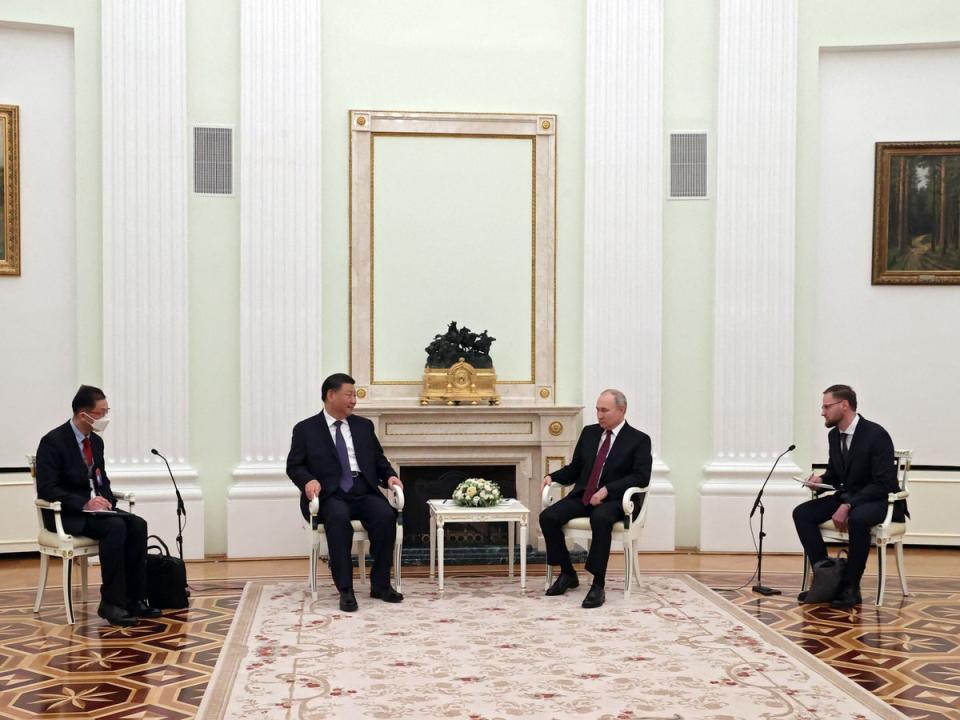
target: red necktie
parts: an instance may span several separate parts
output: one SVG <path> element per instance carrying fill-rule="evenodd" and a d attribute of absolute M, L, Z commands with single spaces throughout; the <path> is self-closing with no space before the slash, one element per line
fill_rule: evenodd
<path fill-rule="evenodd" d="M 610 448 L 612 432 L 608 429 L 604 435 L 604 440 L 600 447 L 593 466 L 582 501 L 584 505 L 589 505 L 592 497 L 598 489 L 599 479 Z"/>
<path fill-rule="evenodd" d="M 83 438 L 82 446 L 83 456 L 88 469 L 93 467 L 94 462 L 90 438 L 88 436 Z"/>

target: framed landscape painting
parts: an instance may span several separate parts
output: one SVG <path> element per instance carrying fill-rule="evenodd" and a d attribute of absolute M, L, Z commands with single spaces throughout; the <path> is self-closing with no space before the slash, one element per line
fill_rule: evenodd
<path fill-rule="evenodd" d="M 872 284 L 960 284 L 960 142 L 893 142 L 876 144 L 875 196 Z"/>
<path fill-rule="evenodd" d="M 19 143 L 18 106 L 0 105 L 0 275 L 20 276 L 19 195 Z"/>

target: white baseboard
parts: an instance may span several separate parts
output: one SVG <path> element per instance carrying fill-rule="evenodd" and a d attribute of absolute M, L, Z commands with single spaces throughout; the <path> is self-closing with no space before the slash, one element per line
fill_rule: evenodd
<path fill-rule="evenodd" d="M 227 557 L 232 558 L 285 557 L 308 557 L 311 540 L 309 523 L 303 519 L 299 504 L 299 490 L 287 477 L 283 465 L 238 465 L 233 474 L 235 481 L 229 491 L 227 501 Z"/>
<path fill-rule="evenodd" d="M 751 465 L 713 464 L 704 469 L 708 477 L 701 487 L 700 508 L 700 533 L 699 550 L 704 551 L 737 552 L 756 552 L 754 541 L 759 531 L 760 511 L 755 512 L 752 533 L 749 518 L 751 510 L 768 470 Z M 802 548 L 793 525 L 792 513 L 795 506 L 811 497 L 809 491 L 789 478 L 803 471 L 791 462 L 776 470 L 765 489 L 763 497 L 764 513 L 764 552 L 801 552 Z"/>

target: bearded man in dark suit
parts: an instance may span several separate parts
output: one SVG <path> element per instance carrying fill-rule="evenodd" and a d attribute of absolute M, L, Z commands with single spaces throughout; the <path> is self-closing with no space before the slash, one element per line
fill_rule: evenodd
<path fill-rule="evenodd" d="M 288 476 L 301 491 L 301 512 L 309 520 L 309 502 L 316 498 L 319 503 L 319 517 L 324 526 L 328 546 L 331 575 L 340 593 L 339 607 L 345 612 L 356 611 L 358 606 L 353 589 L 351 553 L 353 531 L 350 520 L 359 520 L 369 536 L 373 565 L 371 572 L 371 597 L 394 603 L 402 602 L 403 596 L 390 585 L 389 579 L 396 536 L 396 514 L 377 487 L 402 487 L 402 483 L 385 456 L 370 420 L 353 414 L 356 403 L 355 380 L 345 373 L 335 373 L 322 383 L 323 412 L 295 424 L 286 468 Z"/>
<path fill-rule="evenodd" d="M 888 505 L 887 494 L 899 491 L 893 441 L 885 429 L 857 414 L 857 395 L 849 385 L 833 385 L 824 391 L 821 410 L 827 428 L 829 452 L 827 469 L 822 476 L 810 475 L 806 484 L 819 493 L 836 488 L 837 492 L 804 502 L 794 509 L 793 516 L 798 535 L 811 565 L 827 559 L 827 551 L 819 528 L 820 524 L 832 519 L 837 529 L 849 535 L 848 560 L 838 593 L 831 606 L 837 608 L 849 608 L 861 603 L 860 582 L 868 558 L 871 542 L 871 528 L 884 520 Z M 898 501 L 894 508 L 893 521 L 903 522 L 906 512 L 906 501 Z M 807 595 L 804 591 L 798 598 L 802 603 Z"/>
<path fill-rule="evenodd" d="M 564 540 L 562 528 L 569 520 L 579 517 L 590 517 L 592 536 L 585 569 L 593 575 L 592 585 L 582 603 L 583 608 L 599 608 L 605 601 L 605 576 L 610 550 L 613 524 L 623 519 L 622 498 L 629 487 L 645 487 L 649 484 L 652 465 L 651 442 L 649 436 L 629 425 L 625 419 L 627 403 L 624 393 L 609 388 L 601 393 L 596 403 L 597 423 L 583 428 L 570 464 L 544 477 L 541 490 L 551 482 L 574 486 L 573 491 L 540 513 L 540 523 L 547 549 L 547 563 L 560 566 L 560 575 L 546 592 L 548 596 L 561 595 L 580 584 Z M 643 498 L 635 504 L 633 518 L 638 516 Z"/>
<path fill-rule="evenodd" d="M 115 626 L 135 626 L 139 617 L 155 618 L 162 613 L 145 602 L 147 524 L 141 517 L 117 509 L 104 462 L 104 442 L 98 434 L 106 429 L 110 409 L 103 391 L 93 386 L 81 385 L 72 402 L 73 418 L 48 433 L 41 439 L 36 455 L 37 495 L 44 500 L 62 503 L 62 526 L 68 534 L 87 536 L 98 540 L 102 582 L 99 615 Z M 55 531 L 52 513 L 43 510 L 45 527 Z"/>

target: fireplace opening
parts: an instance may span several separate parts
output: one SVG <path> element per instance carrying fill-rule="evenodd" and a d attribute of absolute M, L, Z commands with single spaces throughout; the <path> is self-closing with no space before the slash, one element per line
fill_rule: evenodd
<path fill-rule="evenodd" d="M 456 486 L 468 478 L 483 478 L 497 484 L 504 498 L 517 498 L 515 465 L 499 466 L 485 465 L 481 466 L 420 466 L 403 468 L 405 503 L 403 515 L 404 548 L 429 548 L 430 536 L 430 517 L 427 501 L 433 499 L 450 499 Z M 508 542 L 507 526 L 506 522 L 488 523 L 458 523 L 446 525 L 445 543 L 448 548 L 494 546 L 506 547 Z"/>

